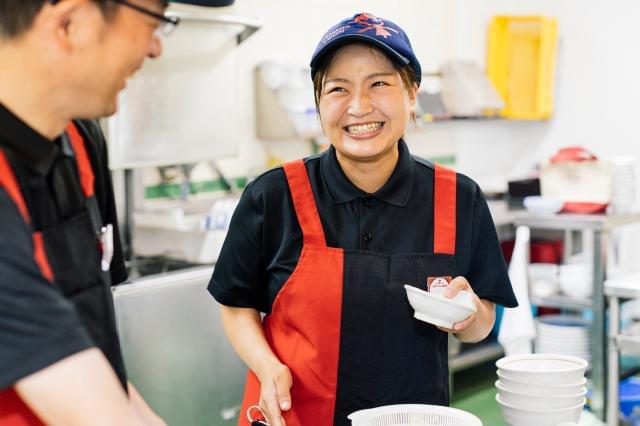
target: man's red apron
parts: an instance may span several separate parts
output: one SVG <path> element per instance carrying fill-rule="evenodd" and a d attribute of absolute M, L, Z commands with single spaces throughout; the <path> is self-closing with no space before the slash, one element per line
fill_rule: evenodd
<path fill-rule="evenodd" d="M 403 285 L 407 284 L 426 289 L 428 276 L 456 276 L 455 252 L 456 246 L 456 173 L 436 165 L 434 187 L 434 253 L 410 253 L 391 256 L 367 251 L 351 251 L 327 246 L 306 169 L 302 160 L 283 165 L 296 213 L 303 235 L 303 245 L 298 264 L 274 301 L 271 314 L 265 317 L 264 329 L 267 340 L 276 355 L 293 372 L 292 409 L 283 415 L 288 426 L 313 426 L 348 425 L 347 415 L 355 410 L 395 403 L 415 403 L 448 404 L 447 334 L 414 319 Z M 260 384 L 254 373 L 249 371 L 239 425 L 249 425 L 245 414 L 248 407 L 259 404 Z"/>
<path fill-rule="evenodd" d="M 75 155 L 81 186 L 87 202 L 87 207 L 90 212 L 73 219 L 73 223 L 77 223 L 80 229 L 67 225 L 61 230 L 52 230 L 36 231 L 32 233 L 35 260 L 43 276 L 53 285 L 60 286 L 62 292 L 72 291 L 74 296 L 69 296 L 76 304 L 81 318 L 86 319 L 83 310 L 73 298 L 83 298 L 82 306 L 89 305 L 86 309 L 97 322 L 102 321 L 103 313 L 109 314 L 109 308 L 103 311 L 95 297 L 99 285 L 103 287 L 106 274 L 94 271 L 95 263 L 91 251 L 99 250 L 95 234 L 87 233 L 87 225 L 97 231 L 101 225 L 97 205 L 94 195 L 94 173 L 81 135 L 74 124 L 70 123 L 66 131 Z M 90 248 L 80 260 L 88 264 L 88 275 L 83 275 L 83 271 L 78 271 L 78 275 L 88 279 L 95 285 L 67 285 L 69 280 L 54 273 L 59 264 L 61 269 L 70 269 L 64 260 L 59 260 L 69 254 L 63 250 L 65 238 L 77 238 L 79 233 L 86 234 L 83 241 L 78 241 L 79 246 L 85 244 Z M 13 388 L 0 391 L 0 426 L 43 425 L 38 418 L 20 398 Z M 0 150 L 0 185 L 13 201 L 27 224 L 33 223 L 15 174 L 4 151 Z M 109 357 L 114 351 L 104 346 L 98 337 L 97 343 Z M 87 324 L 90 332 L 97 327 Z M 102 330 L 105 335 L 110 330 Z M 103 291 L 109 291 L 108 287 Z"/>

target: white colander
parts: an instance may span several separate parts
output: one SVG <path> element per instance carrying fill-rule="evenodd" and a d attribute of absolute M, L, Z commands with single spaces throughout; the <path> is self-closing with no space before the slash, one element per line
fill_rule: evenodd
<path fill-rule="evenodd" d="M 415 404 L 403 404 L 401 405 L 391 405 L 358 411 L 351 414 L 347 417 L 351 420 L 353 426 L 482 426 L 481 420 L 474 415 L 458 409 L 442 406 Z"/>

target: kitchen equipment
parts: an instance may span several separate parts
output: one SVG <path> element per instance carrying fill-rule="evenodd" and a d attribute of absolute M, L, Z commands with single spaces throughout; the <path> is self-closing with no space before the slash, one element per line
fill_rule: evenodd
<path fill-rule="evenodd" d="M 357 411 L 347 416 L 351 421 L 352 426 L 429 426 L 433 425 L 444 426 L 482 426 L 481 420 L 475 416 L 467 412 L 450 407 L 418 404 L 402 404 L 400 405 L 391 405 Z"/>
<path fill-rule="evenodd" d="M 556 426 L 560 423 L 565 422 L 578 422 L 580 418 L 586 399 L 583 397 L 579 404 L 570 407 L 558 409 L 526 410 L 504 402 L 498 393 L 495 398 L 501 408 L 505 421 L 512 426 Z"/>
<path fill-rule="evenodd" d="M 214 268 L 208 267 L 200 267 L 151 276 L 113 287 L 115 313 L 122 351 L 129 378 L 152 408 L 169 424 L 183 426 L 236 424 L 240 410 L 247 367 L 235 353 L 225 336 L 220 318 L 220 305 L 208 294 L 207 287 Z"/>
<path fill-rule="evenodd" d="M 535 410 L 558 409 L 574 406 L 580 403 L 584 398 L 587 392 L 586 387 L 581 387 L 578 392 L 568 394 L 550 395 L 536 395 L 523 391 L 512 391 L 503 386 L 499 379 L 495 385 L 502 400 L 505 404 L 509 404 L 527 410 Z"/>
<path fill-rule="evenodd" d="M 583 377 L 588 364 L 585 360 L 571 356 L 551 354 L 529 354 L 527 355 L 519 355 L 502 358 L 496 362 L 498 369 L 507 377 L 521 382 L 543 384 L 577 383 L 581 381 Z"/>
<path fill-rule="evenodd" d="M 409 302 L 414 309 L 414 317 L 422 321 L 438 326 L 448 328 L 452 328 L 455 323 L 463 320 L 476 311 L 470 292 L 462 291 L 452 299 L 448 299 L 439 294 L 433 294 L 409 285 L 404 285 Z"/>
<path fill-rule="evenodd" d="M 537 334 L 535 342 L 535 353 L 545 353 L 566 355 L 578 357 L 590 363 L 591 361 L 591 341 L 590 337 L 591 329 L 591 321 L 579 316 L 567 315 L 547 315 L 536 318 L 536 326 Z"/>
<path fill-rule="evenodd" d="M 557 384 L 545 385 L 514 380 L 506 376 L 502 372 L 498 371 L 497 373 L 501 386 L 507 390 L 513 392 L 528 394 L 538 396 L 545 396 L 566 395 L 578 393 L 587 384 L 587 379 L 584 377 L 578 382 L 574 384 Z"/>

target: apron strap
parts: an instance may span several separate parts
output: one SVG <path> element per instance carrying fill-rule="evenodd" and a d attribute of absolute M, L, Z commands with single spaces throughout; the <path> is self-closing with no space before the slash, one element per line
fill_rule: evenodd
<path fill-rule="evenodd" d="M 4 152 L 0 149 L 0 187 L 4 188 L 8 195 L 16 205 L 25 222 L 31 226 L 31 218 L 19 185 L 12 168 Z M 43 276 L 51 283 L 54 279 L 53 271 L 50 265 L 46 255 L 42 233 L 38 231 L 33 231 L 32 236 L 34 247 L 34 258 Z"/>
<path fill-rule="evenodd" d="M 320 220 L 310 182 L 303 160 L 297 160 L 292 162 L 286 163 L 283 166 L 291 193 L 295 211 L 303 233 L 303 244 L 308 244 L 318 246 L 326 247 L 326 242 L 322 225 Z"/>
<path fill-rule="evenodd" d="M 434 253 L 447 254 L 455 255 L 456 243 L 456 209 L 457 205 L 456 194 L 456 189 L 457 183 L 456 172 L 452 170 L 439 165 L 435 164 L 434 205 Z"/>
<path fill-rule="evenodd" d="M 83 137 L 81 135 L 76 125 L 72 122 L 70 122 L 66 129 L 68 135 L 70 139 L 76 159 L 82 188 L 84 194 L 87 199 L 94 195 L 94 181 L 95 179 L 91 164 L 86 149 Z"/>

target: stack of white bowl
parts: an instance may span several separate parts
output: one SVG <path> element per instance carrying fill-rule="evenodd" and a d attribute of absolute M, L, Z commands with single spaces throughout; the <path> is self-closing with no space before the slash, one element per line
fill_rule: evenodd
<path fill-rule="evenodd" d="M 534 344 L 536 353 L 545 354 L 557 354 L 575 356 L 585 360 L 590 364 L 591 360 L 591 341 L 590 337 L 591 321 L 578 316 L 570 315 L 546 315 L 535 318 L 536 330 L 536 336 Z"/>
<path fill-rule="evenodd" d="M 566 422 L 578 423 L 586 400 L 586 379 L 584 375 L 587 365 L 586 361 L 576 357 L 548 354 L 530 354 L 505 357 L 497 361 L 499 379 L 495 384 L 498 391 L 496 399 L 501 408 L 505 422 L 511 426 L 554 426 Z"/>
<path fill-rule="evenodd" d="M 558 276 L 558 265 L 551 263 L 531 263 L 528 268 L 529 287 L 531 295 L 533 296 L 542 298 L 551 296 L 557 293 L 559 287 Z"/>
<path fill-rule="evenodd" d="M 614 213 L 629 213 L 632 209 L 635 199 L 635 159 L 632 157 L 614 157 L 608 159 L 612 165 L 612 193 L 611 206 Z"/>
<path fill-rule="evenodd" d="M 559 282 L 562 292 L 571 297 L 578 299 L 585 299 L 591 297 L 593 290 L 593 267 L 591 262 L 580 262 L 578 263 L 574 263 L 564 264 L 559 266 Z"/>

